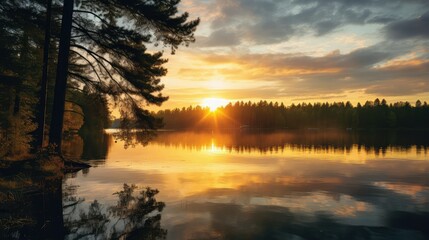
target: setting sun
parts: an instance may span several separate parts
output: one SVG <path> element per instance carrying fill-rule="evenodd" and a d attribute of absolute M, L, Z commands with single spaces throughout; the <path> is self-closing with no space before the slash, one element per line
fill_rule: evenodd
<path fill-rule="evenodd" d="M 212 113 L 213 112 L 217 110 L 217 108 L 218 108 L 227 104 L 229 102 L 225 99 L 219 98 L 207 98 L 202 101 L 202 106 L 204 107 L 208 107 Z"/>

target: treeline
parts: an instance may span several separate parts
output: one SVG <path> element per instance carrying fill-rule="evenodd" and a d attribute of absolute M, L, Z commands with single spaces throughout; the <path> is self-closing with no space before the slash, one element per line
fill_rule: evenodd
<path fill-rule="evenodd" d="M 253 128 L 276 129 L 298 129 L 307 128 L 324 129 L 329 128 L 376 129 L 391 128 L 418 129 L 429 128 L 429 107 L 426 102 L 422 103 L 419 99 L 413 107 L 409 102 L 398 102 L 389 104 L 384 100 L 377 99 L 374 101 L 366 101 L 364 105 L 358 104 L 354 107 L 350 102 L 318 103 L 303 103 L 295 105 L 286 106 L 282 103 L 262 101 L 256 103 L 248 102 L 242 102 L 230 103 L 223 107 L 219 108 L 214 112 L 210 112 L 210 108 L 194 107 L 159 111 L 156 116 L 164 119 L 164 128 L 169 129 L 206 129 Z"/>

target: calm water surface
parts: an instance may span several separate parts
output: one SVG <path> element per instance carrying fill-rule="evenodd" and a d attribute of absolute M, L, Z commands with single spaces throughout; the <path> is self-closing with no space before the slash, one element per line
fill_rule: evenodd
<path fill-rule="evenodd" d="M 111 207 L 118 204 L 118 195 L 113 193 L 124 190 L 124 183 L 160 190 L 155 197 L 157 202 L 165 202 L 165 208 L 151 212 L 147 216 L 159 215 L 161 219 L 148 230 L 152 235 L 169 239 L 428 239 L 429 203 L 429 159 L 426 135 L 414 133 L 402 135 L 386 133 L 360 134 L 348 132 L 313 132 L 305 131 L 263 133 L 251 132 L 209 133 L 181 132 L 161 132 L 153 140 L 140 139 L 144 144 L 126 145 L 124 141 L 108 138 L 109 146 L 104 160 L 90 160 L 95 167 L 67 176 L 63 182 L 64 205 L 75 202 L 79 203 L 64 209 L 65 224 L 89 216 L 94 207 L 100 207 L 99 214 L 107 218 L 89 224 L 104 226 L 88 236 L 111 236 L 113 229 L 127 229 L 127 221 L 118 221 L 119 216 L 109 212 Z M 80 235 L 78 230 L 68 235 L 69 240 Z"/>

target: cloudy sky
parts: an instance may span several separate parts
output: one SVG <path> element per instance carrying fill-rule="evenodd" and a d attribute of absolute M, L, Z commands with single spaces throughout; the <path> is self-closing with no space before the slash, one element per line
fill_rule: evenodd
<path fill-rule="evenodd" d="M 189 12 L 192 18 L 200 18 L 201 22 L 196 33 L 196 42 L 187 48 L 182 46 L 175 55 L 164 55 L 170 60 L 166 66 L 170 72 L 163 80 L 166 86 L 164 94 L 170 96 L 170 100 L 164 104 L 162 108 L 180 107 L 199 104 L 206 98 L 212 97 L 230 100 L 256 101 L 263 100 L 284 102 L 286 104 L 302 102 L 350 101 L 355 104 L 380 97 L 392 102 L 400 100 L 414 102 L 418 99 L 429 102 L 429 0 L 423 0 L 182 0 L 179 10 Z"/>

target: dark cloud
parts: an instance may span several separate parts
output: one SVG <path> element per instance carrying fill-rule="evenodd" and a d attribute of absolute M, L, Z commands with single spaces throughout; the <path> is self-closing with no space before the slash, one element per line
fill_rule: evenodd
<path fill-rule="evenodd" d="M 393 22 L 397 20 L 397 18 L 393 16 L 386 15 L 384 16 L 376 16 L 370 19 L 368 19 L 367 23 L 383 24 L 387 24 Z"/>
<path fill-rule="evenodd" d="M 211 6 L 218 11 L 217 17 L 211 22 L 211 26 L 214 31 L 227 31 L 228 37 L 235 41 L 225 41 L 216 35 L 211 36 L 212 46 L 237 45 L 243 40 L 251 43 L 262 44 L 276 43 L 286 41 L 291 37 L 310 33 L 319 36 L 328 34 L 343 26 L 352 25 L 361 25 L 374 23 L 387 24 L 399 18 L 397 14 L 408 16 L 411 10 L 400 10 L 403 9 L 414 9 L 413 11 L 429 10 L 429 2 L 421 0 L 407 1 L 396 0 L 390 1 L 366 0 L 362 1 L 348 0 L 325 1 L 319 0 L 294 1 L 246 0 L 218 0 Z M 422 34 L 426 36 L 428 32 L 427 28 L 423 30 L 424 23 L 420 23 L 416 20 L 408 20 L 394 24 L 389 28 L 394 36 L 402 37 L 410 35 L 417 35 Z M 411 25 L 415 27 L 406 28 Z"/>
<path fill-rule="evenodd" d="M 239 45 L 240 43 L 240 39 L 235 32 L 234 32 L 224 29 L 220 30 L 217 30 L 211 33 L 209 37 L 205 37 L 199 36 L 197 38 L 197 46 L 206 47 L 213 47 L 230 46 Z"/>
<path fill-rule="evenodd" d="M 237 21 L 240 22 L 246 22 L 249 20 L 257 21 L 268 18 L 265 16 L 272 16 L 273 13 L 276 12 L 278 6 L 278 2 L 271 1 L 249 0 L 216 0 L 214 4 L 211 8 L 218 11 L 218 17 L 212 21 L 211 25 L 213 29 L 223 28 L 223 27 L 231 25 L 235 25 Z"/>
<path fill-rule="evenodd" d="M 255 23 L 247 23 L 243 24 L 238 27 L 238 32 L 242 38 L 248 42 L 259 44 L 264 44 L 275 43 L 284 41 L 288 39 L 294 35 L 296 31 L 291 25 L 285 23 L 286 19 L 278 19 L 270 20 L 272 19 L 268 19 Z"/>
<path fill-rule="evenodd" d="M 362 68 L 371 66 L 384 60 L 390 59 L 395 56 L 390 52 L 385 52 L 376 48 L 378 47 L 367 47 L 369 48 L 364 48 L 356 50 L 348 54 L 340 56 L 336 59 L 337 64 L 342 67 L 347 68 Z"/>
<path fill-rule="evenodd" d="M 338 52 L 334 52 L 331 54 L 321 57 L 307 57 L 309 56 L 287 58 L 283 60 L 281 64 L 283 64 L 287 67 L 292 67 L 300 69 L 320 69 L 339 68 L 343 71 L 346 69 L 359 69 L 369 67 L 381 61 L 386 60 L 393 57 L 391 53 L 380 51 L 374 48 L 370 47 L 356 50 L 350 53 L 342 55 Z"/>
<path fill-rule="evenodd" d="M 318 36 L 324 35 L 330 32 L 334 29 L 338 27 L 341 24 L 338 22 L 334 22 L 336 21 L 327 20 L 329 21 L 323 21 L 316 23 L 315 28 L 316 26 L 316 32 Z"/>
<path fill-rule="evenodd" d="M 411 19 L 395 22 L 390 24 L 386 27 L 389 38 L 394 39 L 420 38 L 429 39 L 429 11 L 420 17 L 415 19 Z"/>
<path fill-rule="evenodd" d="M 302 55 L 278 54 L 250 54 L 238 56 L 212 55 L 206 57 L 206 60 L 213 63 L 224 63 L 228 62 L 239 63 L 245 65 L 253 65 L 258 67 L 291 69 L 314 70 L 323 70 L 335 68 L 338 68 L 342 70 L 347 69 L 359 69 L 372 66 L 377 63 L 394 58 L 397 54 L 397 51 L 386 51 L 383 49 L 379 49 L 380 45 L 375 45 L 373 46 L 359 49 L 346 54 L 342 54 L 338 51 L 335 51 L 327 55 L 320 57 L 314 57 Z"/>

